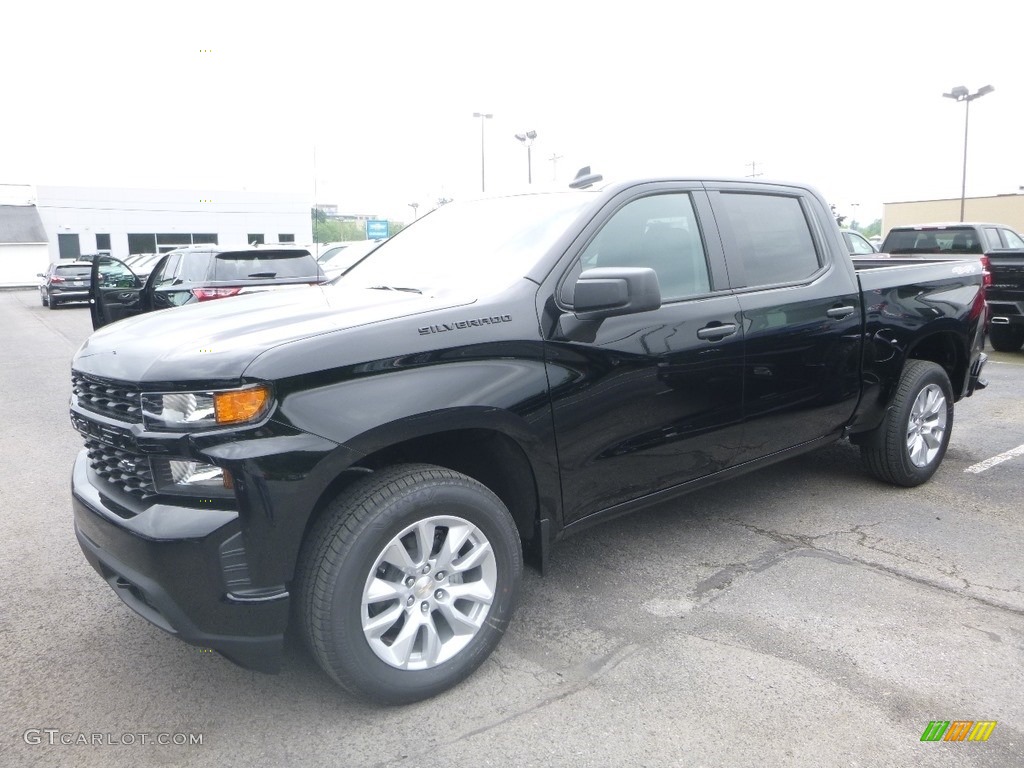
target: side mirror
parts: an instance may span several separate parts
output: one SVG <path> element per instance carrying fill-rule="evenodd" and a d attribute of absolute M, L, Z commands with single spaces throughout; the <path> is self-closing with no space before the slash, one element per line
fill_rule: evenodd
<path fill-rule="evenodd" d="M 656 272 L 650 268 L 607 267 L 590 269 L 582 272 L 574 284 L 573 311 L 577 318 L 584 320 L 630 314 L 659 309 L 661 305 L 660 287 Z"/>

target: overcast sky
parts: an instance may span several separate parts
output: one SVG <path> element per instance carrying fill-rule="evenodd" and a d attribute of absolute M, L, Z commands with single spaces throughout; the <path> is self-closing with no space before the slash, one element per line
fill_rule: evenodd
<path fill-rule="evenodd" d="M 533 184 L 566 184 L 583 164 L 610 178 L 672 174 L 740 177 L 753 173 L 816 185 L 839 210 L 866 223 L 881 216 L 882 202 L 960 196 L 965 106 L 941 97 L 956 85 L 996 90 L 971 104 L 967 195 L 1016 193 L 1024 180 L 1024 6 L 1018 2 L 717 2 L 487 2 L 190 2 L 33 2 L 5 6 L 0 54 L 0 183 L 232 190 L 243 188 L 305 194 L 348 211 L 409 220 L 413 201 L 427 211 L 439 197 L 462 198 L 480 194 L 481 122 L 473 112 L 493 113 L 484 126 L 487 193 L 526 187 L 527 156 L 513 134 L 534 129 Z"/>

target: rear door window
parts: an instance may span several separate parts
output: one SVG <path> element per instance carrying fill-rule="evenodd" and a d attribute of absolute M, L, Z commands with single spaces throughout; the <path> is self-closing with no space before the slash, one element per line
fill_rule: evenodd
<path fill-rule="evenodd" d="M 736 192 L 722 192 L 719 197 L 733 241 L 733 249 L 740 260 L 744 273 L 742 286 L 753 287 L 805 281 L 821 269 L 822 261 L 816 248 L 809 224 L 799 198 L 784 195 Z"/>

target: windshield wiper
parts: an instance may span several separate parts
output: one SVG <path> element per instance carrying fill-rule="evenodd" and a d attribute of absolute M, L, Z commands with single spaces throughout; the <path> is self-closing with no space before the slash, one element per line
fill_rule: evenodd
<path fill-rule="evenodd" d="M 275 272 L 260 272 L 258 273 L 250 273 L 247 277 L 254 278 L 275 278 L 278 274 Z"/>
<path fill-rule="evenodd" d="M 375 290 L 387 290 L 407 292 L 422 294 L 422 290 L 416 288 L 406 287 L 401 287 L 382 285 L 377 286 L 372 286 L 368 289 Z"/>

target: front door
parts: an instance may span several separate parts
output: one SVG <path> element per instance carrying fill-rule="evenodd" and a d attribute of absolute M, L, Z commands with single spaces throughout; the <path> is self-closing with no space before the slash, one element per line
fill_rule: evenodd
<path fill-rule="evenodd" d="M 611 202 L 605 222 L 594 228 L 558 290 L 563 303 L 571 303 L 570 289 L 580 271 L 594 267 L 651 267 L 657 272 L 662 296 L 661 309 L 582 323 L 567 311 L 547 337 L 546 354 L 562 483 L 564 524 L 568 525 L 597 512 L 732 466 L 742 445 L 743 334 L 738 299 L 729 291 L 706 194 L 697 185 L 667 184 L 628 193 L 625 198 Z"/>
<path fill-rule="evenodd" d="M 126 265 L 118 259 L 105 255 L 98 255 L 93 261 L 90 292 L 90 306 L 93 328 L 97 329 L 107 324 L 146 311 L 144 299 L 144 282 Z"/>

